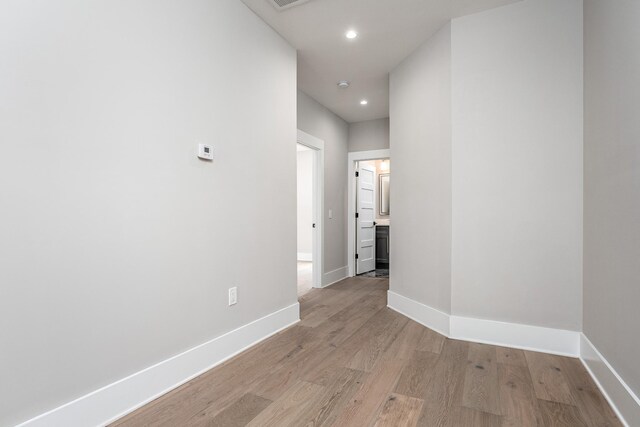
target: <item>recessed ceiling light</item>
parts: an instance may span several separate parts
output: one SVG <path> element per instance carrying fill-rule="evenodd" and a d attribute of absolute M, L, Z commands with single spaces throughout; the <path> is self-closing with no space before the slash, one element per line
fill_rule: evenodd
<path fill-rule="evenodd" d="M 360 101 L 360 104 L 363 105 L 367 105 L 368 103 L 369 102 L 365 99 L 364 99 Z"/>
<path fill-rule="evenodd" d="M 343 80 L 339 81 L 338 84 L 337 84 L 339 88 L 345 88 L 349 87 L 350 83 L 350 82 L 346 80 Z"/>
<path fill-rule="evenodd" d="M 350 30 L 346 32 L 345 36 L 349 39 L 353 39 L 357 37 L 358 35 L 358 33 L 357 32 L 353 30 Z"/>

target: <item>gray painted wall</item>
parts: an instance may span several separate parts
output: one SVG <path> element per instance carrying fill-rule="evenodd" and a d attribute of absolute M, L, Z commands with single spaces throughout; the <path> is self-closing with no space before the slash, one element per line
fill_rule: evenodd
<path fill-rule="evenodd" d="M 347 265 L 346 253 L 347 239 L 346 227 L 347 169 L 348 125 L 345 121 L 333 113 L 303 92 L 298 91 L 297 102 L 298 129 L 323 140 L 325 144 L 325 152 L 324 191 L 325 195 L 324 218 L 324 274 L 343 268 Z M 333 210 L 333 219 L 329 219 L 328 214 L 329 209 Z"/>
<path fill-rule="evenodd" d="M 584 213 L 584 333 L 592 342 L 637 395 L 640 395 L 640 371 L 637 363 L 640 358 L 639 318 L 640 286 L 640 86 L 638 79 L 640 72 L 640 3 L 632 0 L 604 1 L 586 0 L 585 5 L 585 149 L 584 178 L 585 182 Z"/>
<path fill-rule="evenodd" d="M 390 258 L 391 271 L 390 286 L 392 291 L 448 313 L 451 306 L 451 58 L 451 28 L 447 25 L 398 66 L 390 75 L 390 128 L 393 171 L 393 190 L 390 198 L 393 211 L 393 219 Z"/>
<path fill-rule="evenodd" d="M 453 249 L 452 312 L 457 315 L 579 331 L 582 319 L 582 93 L 582 0 L 527 0 L 452 21 L 453 72 Z"/>
<path fill-rule="evenodd" d="M 411 55 L 391 75 L 391 147 L 394 166 L 393 225 L 391 290 L 427 305 L 455 315 L 574 330 L 581 330 L 582 308 L 582 5 L 581 0 L 528 0 L 455 20 Z"/>
<path fill-rule="evenodd" d="M 296 51 L 238 0 L 139 1 L 1 1 L 0 7 L 0 276 L 0 425 L 11 425 L 32 417 L 296 302 L 296 149 Z M 196 159 L 197 140 L 213 144 L 216 158 L 212 163 Z M 238 285 L 239 305 L 227 307 L 227 288 Z"/>
<path fill-rule="evenodd" d="M 348 151 L 350 152 L 374 150 L 389 149 L 389 143 L 390 133 L 389 124 L 389 118 L 373 120 L 353 123 L 349 124 Z"/>

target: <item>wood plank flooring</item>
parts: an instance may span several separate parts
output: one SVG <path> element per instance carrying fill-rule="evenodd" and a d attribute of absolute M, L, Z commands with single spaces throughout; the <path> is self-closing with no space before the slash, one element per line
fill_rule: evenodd
<path fill-rule="evenodd" d="M 385 307 L 388 279 L 358 277 L 345 280 L 326 289 L 310 291 L 300 298 L 302 321 L 117 421 L 113 426 L 388 426 L 617 426 L 621 424 L 580 362 L 576 359 L 448 339 Z"/>

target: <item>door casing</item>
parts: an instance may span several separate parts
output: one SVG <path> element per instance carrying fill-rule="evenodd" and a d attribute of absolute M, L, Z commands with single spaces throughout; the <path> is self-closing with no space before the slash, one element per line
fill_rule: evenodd
<path fill-rule="evenodd" d="M 324 209 L 324 141 L 300 130 L 297 130 L 297 143 L 305 146 L 313 150 L 314 154 L 313 170 L 312 174 L 313 188 L 313 222 L 316 226 L 313 232 L 312 255 L 312 285 L 315 289 L 323 287 L 323 267 L 324 229 L 323 213 Z"/>
<path fill-rule="evenodd" d="M 355 175 L 356 169 L 356 165 L 358 161 L 385 159 L 391 159 L 391 149 L 383 149 L 381 150 L 373 150 L 348 153 L 347 175 L 348 179 L 347 221 L 347 243 L 348 265 L 348 277 L 355 276 L 356 230 L 355 216 L 356 208 L 356 179 Z"/>

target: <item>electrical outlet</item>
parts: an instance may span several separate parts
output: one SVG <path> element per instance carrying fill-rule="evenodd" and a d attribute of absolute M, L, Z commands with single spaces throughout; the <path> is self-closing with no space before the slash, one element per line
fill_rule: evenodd
<path fill-rule="evenodd" d="M 198 144 L 198 157 L 204 160 L 213 160 L 213 148 L 211 145 L 203 144 Z"/>
<path fill-rule="evenodd" d="M 237 287 L 231 287 L 233 288 L 229 288 L 228 294 L 229 298 L 229 306 L 231 306 L 237 304 Z"/>

